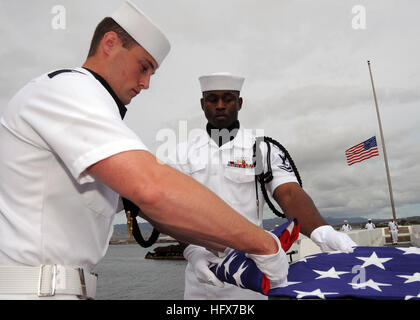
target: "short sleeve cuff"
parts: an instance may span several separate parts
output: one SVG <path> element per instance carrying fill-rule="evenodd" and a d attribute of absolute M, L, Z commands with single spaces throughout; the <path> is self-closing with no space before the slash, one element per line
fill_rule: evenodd
<path fill-rule="evenodd" d="M 293 182 L 298 183 L 297 179 L 294 174 L 289 176 L 285 176 L 279 177 L 274 176 L 272 181 L 268 184 L 268 189 L 271 195 L 272 195 L 277 187 L 283 184 Z"/>
<path fill-rule="evenodd" d="M 86 172 L 86 169 L 92 165 L 102 160 L 114 155 L 125 151 L 136 150 L 142 150 L 149 151 L 147 147 L 139 140 L 135 139 L 129 139 L 125 140 L 121 140 L 113 142 L 95 149 L 77 159 L 72 167 L 71 172 L 73 176 L 79 184 L 82 184 L 94 181 L 94 178 Z"/>

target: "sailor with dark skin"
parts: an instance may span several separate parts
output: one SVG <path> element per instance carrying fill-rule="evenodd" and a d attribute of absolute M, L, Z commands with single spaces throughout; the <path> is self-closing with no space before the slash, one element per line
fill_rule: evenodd
<path fill-rule="evenodd" d="M 202 90 L 201 107 L 208 122 L 206 126 L 206 132 L 185 144 L 181 144 L 177 147 L 176 156 L 180 159 L 188 159 L 186 164 L 176 162 L 174 154 L 171 158 L 172 166 L 184 173 L 188 174 L 214 192 L 255 225 L 262 227 L 262 218 L 263 196 L 259 195 L 262 200 L 261 206 L 256 206 L 255 182 L 254 177 L 255 173 L 251 166 L 252 162 L 252 146 L 256 138 L 240 127 L 238 116 L 243 106 L 243 101 L 240 92 L 244 78 L 224 73 L 205 75 L 199 78 Z M 288 219 L 297 218 L 300 224 L 302 233 L 312 238 L 324 250 L 335 250 L 352 251 L 351 247 L 356 244 L 349 238 L 334 231 L 322 218 L 312 200 L 300 186 L 294 173 L 280 168 L 287 161 L 282 151 L 273 147 L 272 168 L 275 177 L 268 185 L 274 198 L 280 206 Z M 189 262 L 185 274 L 186 283 L 184 295 L 185 299 L 267 299 L 263 295 L 220 282 L 211 272 L 208 267 L 212 263 L 218 262 L 209 250 L 201 246 L 191 245 L 185 248 L 184 255 Z M 233 167 L 229 165 L 238 161 L 246 165 Z M 203 163 L 202 159 L 210 159 L 208 163 Z M 201 159 L 193 156 L 202 155 Z M 217 254 L 222 255 L 223 249 Z"/>
<path fill-rule="evenodd" d="M 201 105 L 204 112 L 206 118 L 211 125 L 216 128 L 219 129 L 229 128 L 234 122 L 238 120 L 238 113 L 242 106 L 242 97 L 240 97 L 238 91 L 228 90 L 217 90 L 213 91 L 204 92 L 201 101 Z"/>
<path fill-rule="evenodd" d="M 274 192 L 274 198 L 282 208 L 288 219 L 297 218 L 301 225 L 301 229 L 304 234 L 309 236 L 314 229 L 320 226 L 327 224 L 320 214 L 312 200 L 302 188 L 295 183 L 287 183 L 276 188 Z M 205 116 L 209 124 L 218 129 L 230 129 L 234 123 L 238 121 L 239 112 L 242 107 L 243 99 L 239 95 L 240 91 L 226 90 L 205 91 L 201 100 L 201 105 Z"/>

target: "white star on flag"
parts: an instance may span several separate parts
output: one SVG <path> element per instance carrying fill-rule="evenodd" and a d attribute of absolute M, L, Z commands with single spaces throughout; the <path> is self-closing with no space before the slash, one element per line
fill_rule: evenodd
<path fill-rule="evenodd" d="M 295 262 L 292 263 L 304 262 L 307 262 L 307 259 L 315 258 L 315 256 L 306 256 L 302 258 Z"/>
<path fill-rule="evenodd" d="M 320 298 L 325 299 L 325 295 L 338 294 L 337 292 L 322 292 L 319 288 L 315 290 L 310 292 L 307 292 L 295 290 L 293 291 L 299 294 L 295 297 L 298 299 L 302 298 L 306 296 L 316 296 Z"/>
<path fill-rule="evenodd" d="M 409 283 L 419 281 L 420 283 L 420 274 L 419 272 L 415 272 L 414 274 L 410 276 L 411 275 L 398 275 L 396 276 L 404 278 L 408 279 L 403 283 L 406 284 L 404 283 Z"/>
<path fill-rule="evenodd" d="M 228 275 L 229 273 L 229 267 L 232 261 L 236 258 L 236 254 L 232 254 L 232 255 L 229 259 L 225 264 L 225 278 L 227 273 Z"/>
<path fill-rule="evenodd" d="M 384 263 L 392 259 L 393 258 L 378 258 L 378 257 L 374 251 L 370 257 L 355 257 L 358 259 L 365 261 L 361 267 L 366 267 L 370 265 L 375 265 L 380 268 L 384 270 L 385 270 L 385 268 L 382 263 Z"/>
<path fill-rule="evenodd" d="M 241 276 L 243 272 L 247 269 L 247 267 L 243 268 L 245 261 L 241 264 L 241 265 L 237 271 L 233 276 L 234 280 L 235 279 L 237 286 L 244 288 L 244 286 L 241 280 Z"/>
<path fill-rule="evenodd" d="M 271 287 L 274 288 L 282 288 L 296 284 L 302 283 L 300 282 L 290 282 L 287 280 L 281 284 L 280 285 L 276 287 Z"/>
<path fill-rule="evenodd" d="M 405 296 L 405 299 L 403 300 L 408 300 L 414 298 L 420 298 L 420 293 L 418 294 L 416 295 L 418 296 L 414 296 L 410 295 Z"/>
<path fill-rule="evenodd" d="M 352 286 L 353 286 L 353 289 L 357 289 L 369 287 L 378 291 L 382 291 L 379 286 L 391 286 L 391 284 L 379 283 L 376 282 L 371 279 L 369 279 L 369 280 L 363 283 L 347 283 Z"/>
<path fill-rule="evenodd" d="M 414 247 L 402 248 L 398 247 L 395 249 L 398 249 L 404 251 L 404 255 L 409 254 L 420 254 L 420 248 Z"/>
<path fill-rule="evenodd" d="M 315 272 L 319 274 L 321 276 L 319 276 L 315 279 L 330 278 L 340 279 L 339 275 L 345 274 L 350 272 L 346 272 L 336 271 L 334 267 L 333 267 L 328 270 L 329 271 L 312 270 Z"/>

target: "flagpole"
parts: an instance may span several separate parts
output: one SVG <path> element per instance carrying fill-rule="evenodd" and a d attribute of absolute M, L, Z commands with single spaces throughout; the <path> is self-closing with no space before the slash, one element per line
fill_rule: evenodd
<path fill-rule="evenodd" d="M 370 61 L 368 60 L 367 62 L 368 64 L 371 81 L 373 92 L 376 110 L 381 138 L 382 146 L 384 157 L 386 171 L 390 197 L 393 218 L 396 220 L 396 216 L 394 202 L 390 176 L 388 163 L 384 137 L 382 129 L 381 121 L 378 106 L 376 94 L 374 85 L 373 78 L 370 65 Z"/>

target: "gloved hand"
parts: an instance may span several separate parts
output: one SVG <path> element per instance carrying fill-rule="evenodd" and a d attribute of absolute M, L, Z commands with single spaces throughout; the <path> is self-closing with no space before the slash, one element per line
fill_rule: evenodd
<path fill-rule="evenodd" d="M 279 248 L 277 253 L 270 255 L 266 255 L 246 254 L 243 252 L 229 248 L 225 249 L 223 260 L 216 265 L 210 267 L 210 270 L 221 280 L 239 287 L 249 289 L 267 295 L 271 289 L 278 287 L 286 281 L 286 277 L 288 273 L 288 264 L 285 253 L 290 249 L 294 242 L 298 239 L 299 235 L 300 226 L 296 218 L 277 227 L 269 233 L 275 240 Z"/>
<path fill-rule="evenodd" d="M 214 273 L 209 269 L 209 265 L 213 263 L 218 263 L 223 260 L 223 258 L 219 258 L 211 252 L 202 247 L 194 245 L 190 245 L 185 248 L 183 254 L 184 256 L 192 266 L 194 273 L 199 281 L 203 283 L 210 284 L 219 287 L 224 287 L 224 283 L 218 279 Z"/>
<path fill-rule="evenodd" d="M 278 252 L 274 254 L 266 255 L 259 255 L 246 253 L 245 256 L 253 260 L 257 266 L 267 277 L 270 281 L 270 287 L 274 288 L 278 287 L 286 281 L 289 267 L 286 254 L 282 247 L 280 242 L 278 236 L 270 232 L 266 231 L 269 234 L 275 239 L 278 247 Z"/>
<path fill-rule="evenodd" d="M 340 251 L 348 253 L 354 252 L 352 247 L 357 246 L 357 245 L 349 236 L 343 233 L 336 231 L 332 226 L 328 225 L 324 225 L 313 230 L 310 236 L 311 240 L 319 246 L 323 252 L 332 251 Z"/>

